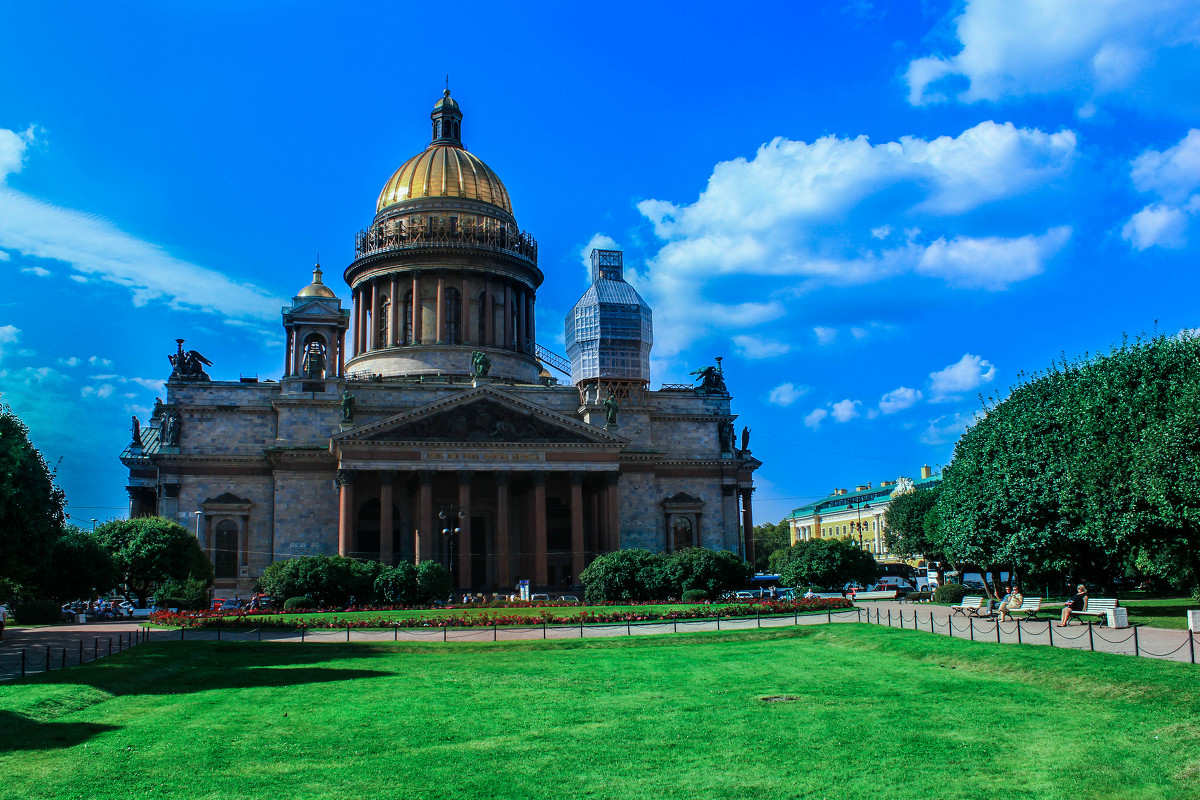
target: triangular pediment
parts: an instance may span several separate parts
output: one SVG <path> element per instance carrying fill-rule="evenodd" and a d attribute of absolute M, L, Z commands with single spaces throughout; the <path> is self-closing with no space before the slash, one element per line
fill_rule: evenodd
<path fill-rule="evenodd" d="M 291 307 L 285 309 L 285 313 L 294 316 L 318 315 L 327 316 L 341 316 L 340 299 L 334 298 L 307 298 L 294 300 Z"/>
<path fill-rule="evenodd" d="M 624 446 L 627 440 L 602 429 L 581 422 L 488 386 L 483 386 L 340 434 L 333 439 L 346 443 L 420 442 L 425 443 L 466 443 L 597 445 Z"/>

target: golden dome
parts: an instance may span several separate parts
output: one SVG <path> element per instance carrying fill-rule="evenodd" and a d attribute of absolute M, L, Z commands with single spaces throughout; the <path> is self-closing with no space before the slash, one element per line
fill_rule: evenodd
<path fill-rule="evenodd" d="M 313 278 L 312 283 L 300 290 L 297 297 L 313 297 L 336 298 L 336 294 L 327 286 L 323 284 L 321 279 L 322 271 L 318 263 L 313 272 Z"/>
<path fill-rule="evenodd" d="M 377 213 L 394 204 L 420 198 L 458 198 L 478 201 L 498 206 L 511 216 L 512 208 L 507 190 L 495 172 L 464 148 L 460 137 L 462 113 L 447 89 L 432 111 L 433 135 L 432 141 L 425 151 L 407 160 L 390 178 L 383 188 L 377 202 Z"/>
<path fill-rule="evenodd" d="M 457 145 L 432 145 L 423 152 L 409 159 L 395 172 L 384 186 L 377 203 L 377 212 L 395 203 L 418 198 L 443 197 L 476 200 L 495 205 L 512 215 L 512 209 L 507 190 L 496 173 L 477 157 Z"/>

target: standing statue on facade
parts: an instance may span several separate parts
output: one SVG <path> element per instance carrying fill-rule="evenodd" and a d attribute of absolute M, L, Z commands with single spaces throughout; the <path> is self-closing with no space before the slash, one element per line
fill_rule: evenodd
<path fill-rule="evenodd" d="M 614 393 L 610 390 L 603 404 L 605 411 L 605 428 L 617 427 L 617 415 L 619 404 Z"/>
<path fill-rule="evenodd" d="M 342 420 L 347 423 L 352 422 L 354 418 L 355 408 L 355 396 L 346 389 L 341 397 L 341 402 Z"/>
<path fill-rule="evenodd" d="M 137 447 L 141 447 L 142 443 L 140 426 L 140 422 L 136 416 L 132 416 L 132 438 L 131 445 Z"/>
<path fill-rule="evenodd" d="M 475 378 L 485 377 L 489 374 L 492 364 L 491 360 L 486 353 L 479 351 L 474 351 L 472 355 L 472 362 L 473 374 Z"/>
<path fill-rule="evenodd" d="M 722 453 L 728 453 L 732 452 L 734 445 L 734 427 L 731 421 L 725 420 L 719 423 L 718 428 L 718 432 L 720 447 Z"/>
<path fill-rule="evenodd" d="M 689 374 L 699 376 L 701 384 L 697 389 L 702 392 L 706 393 L 723 394 L 728 394 L 723 376 L 723 372 L 718 364 L 716 367 L 710 366 L 705 367 L 692 372 Z"/>
<path fill-rule="evenodd" d="M 177 352 L 168 356 L 173 368 L 170 380 L 191 381 L 207 381 L 211 380 L 209 376 L 204 370 L 204 366 L 212 366 L 211 362 L 194 349 L 185 353 L 182 346 L 185 339 L 177 339 Z"/>
<path fill-rule="evenodd" d="M 175 447 L 179 446 L 181 421 L 180 415 L 176 412 L 170 412 L 167 416 L 165 429 L 166 439 L 166 445 Z"/>
<path fill-rule="evenodd" d="M 161 398 L 156 397 L 151 417 L 151 421 L 162 418 L 163 413 L 163 404 Z"/>
<path fill-rule="evenodd" d="M 748 452 L 749 448 L 750 435 L 751 429 L 744 427 L 741 434 L 741 449 Z"/>

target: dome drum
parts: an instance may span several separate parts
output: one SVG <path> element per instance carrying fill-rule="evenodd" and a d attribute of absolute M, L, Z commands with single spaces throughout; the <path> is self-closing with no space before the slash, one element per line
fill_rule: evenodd
<path fill-rule="evenodd" d="M 451 248 L 478 249 L 502 254 L 526 263 L 536 269 L 537 259 L 537 244 L 534 237 L 513 225 L 486 217 L 451 214 L 416 214 L 394 217 L 357 233 L 355 243 L 355 258 L 359 259 L 379 253 L 427 248 Z"/>
<path fill-rule="evenodd" d="M 493 363 L 487 377 L 529 384 L 541 384 L 539 363 L 531 357 L 509 350 L 492 347 L 467 347 L 443 345 L 438 346 L 424 345 L 419 348 L 395 347 L 373 350 L 358 355 L 345 364 L 348 377 L 368 378 L 375 376 L 446 376 L 468 377 L 473 374 L 472 356 L 475 349 L 486 353 Z"/>

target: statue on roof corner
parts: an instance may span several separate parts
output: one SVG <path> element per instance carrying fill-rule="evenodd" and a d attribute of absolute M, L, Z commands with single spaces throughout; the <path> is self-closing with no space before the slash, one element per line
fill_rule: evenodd
<path fill-rule="evenodd" d="M 341 396 L 341 401 L 342 421 L 348 423 L 353 422 L 355 410 L 355 396 L 346 389 Z"/>
<path fill-rule="evenodd" d="M 704 393 L 721 394 L 728 394 L 721 367 L 719 363 L 716 367 L 712 366 L 707 366 L 689 373 L 698 376 L 702 384 L 695 389 Z"/>
<path fill-rule="evenodd" d="M 605 412 L 605 428 L 613 428 L 617 427 L 617 415 L 619 404 L 614 393 L 610 390 L 603 404 Z"/>
<path fill-rule="evenodd" d="M 169 360 L 173 367 L 169 380 L 176 381 L 211 381 L 210 377 L 204 370 L 204 366 L 211 366 L 212 362 L 207 359 L 194 349 L 185 353 L 182 346 L 185 339 L 176 339 L 177 345 L 177 353 L 168 356 Z"/>

